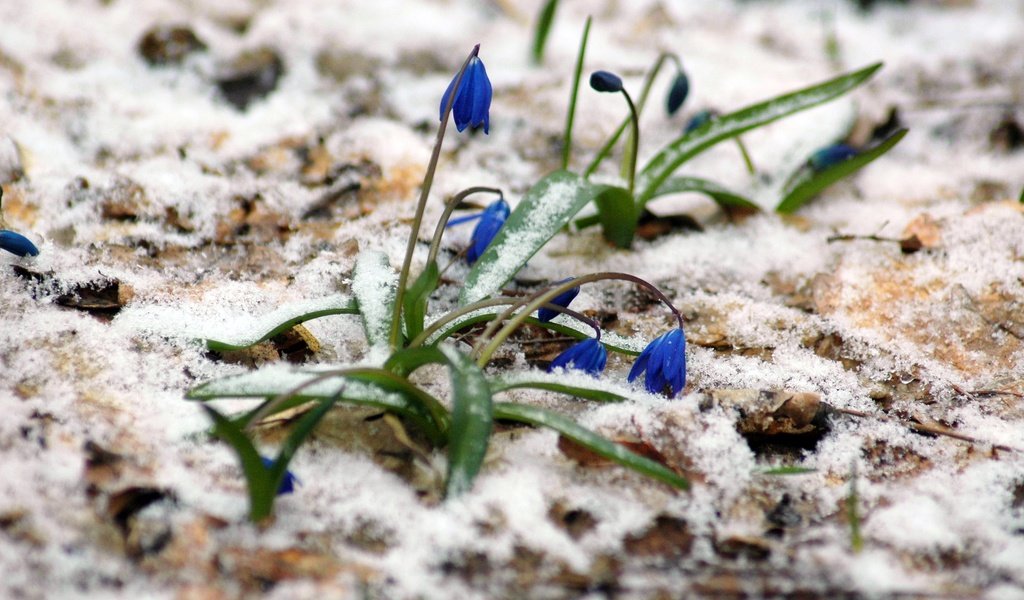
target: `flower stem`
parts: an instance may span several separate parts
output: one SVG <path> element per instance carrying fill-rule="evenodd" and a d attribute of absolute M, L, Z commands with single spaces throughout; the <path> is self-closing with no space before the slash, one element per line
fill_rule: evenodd
<path fill-rule="evenodd" d="M 585 23 L 579 49 L 576 65 L 572 89 L 567 113 L 562 152 L 562 170 L 568 169 L 570 160 L 572 141 L 572 132 L 580 82 L 592 18 L 588 16 Z"/>
<path fill-rule="evenodd" d="M 397 286 L 396 295 L 389 339 L 392 350 L 400 346 L 401 329 L 402 300 L 409 277 L 409 272 L 426 204 L 432 184 L 451 111 L 465 72 L 472 58 L 478 55 L 480 46 L 476 44 L 464 62 L 457 75 L 451 93 L 447 99 L 443 117 L 439 127 L 435 143 L 425 175 L 409 236 L 405 255 Z"/>
<path fill-rule="evenodd" d="M 678 61 L 678 57 L 671 53 L 661 53 L 647 74 L 637 102 L 638 115 L 642 113 L 654 81 L 666 61 L 671 58 Z M 600 165 L 610 152 L 628 126 L 630 117 L 626 117 L 590 163 L 583 173 L 583 178 L 588 178 Z"/>
<path fill-rule="evenodd" d="M 632 130 L 627 151 L 623 159 L 623 163 L 622 167 L 628 180 L 628 190 L 631 197 L 633 196 L 635 180 L 639 138 L 639 115 L 631 97 L 623 87 L 622 92 L 629 106 L 632 126 Z"/>
<path fill-rule="evenodd" d="M 485 366 L 499 346 L 523 323 L 528 316 L 562 293 L 576 286 L 603 280 L 625 280 L 636 284 L 649 290 L 663 303 L 667 306 L 676 318 L 681 330 L 683 326 L 682 316 L 663 292 L 652 283 L 630 274 L 618 272 L 601 272 L 577 277 L 540 291 L 524 299 L 519 300 L 510 306 L 487 327 L 477 343 L 478 353 L 477 364 L 481 367 Z M 507 319 L 508 323 L 498 330 Z M 523 310 L 515 312 L 519 307 Z"/>

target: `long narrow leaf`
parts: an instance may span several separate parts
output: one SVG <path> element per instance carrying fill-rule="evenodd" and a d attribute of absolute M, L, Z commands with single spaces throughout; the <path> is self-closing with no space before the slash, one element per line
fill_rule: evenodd
<path fill-rule="evenodd" d="M 493 425 L 493 408 L 491 391 L 482 371 L 472 360 L 452 348 L 442 348 L 449 361 L 451 383 L 453 391 L 453 403 L 448 454 L 448 474 L 446 484 L 446 497 L 455 497 L 469 490 L 484 461 Z"/>
<path fill-rule="evenodd" d="M 542 64 L 546 44 L 554 18 L 558 4 L 558 0 L 547 0 L 540 11 L 534 31 L 534 35 L 531 53 L 532 60 L 535 65 Z"/>
<path fill-rule="evenodd" d="M 441 275 L 436 261 L 431 261 L 417 278 L 415 282 L 409 288 L 403 298 L 403 305 L 407 336 L 411 339 L 420 334 L 423 329 L 429 296 L 437 287 Z"/>
<path fill-rule="evenodd" d="M 459 298 L 460 305 L 465 305 L 487 297 L 496 292 L 520 270 L 532 256 L 542 248 L 579 210 L 593 199 L 594 187 L 575 174 L 565 171 L 555 171 L 537 182 L 515 208 L 506 222 L 482 256 L 475 264 L 467 276 Z"/>
<path fill-rule="evenodd" d="M 359 255 L 355 266 L 351 288 L 356 298 L 360 313 L 363 319 L 365 333 L 370 346 L 384 346 L 388 344 L 397 291 L 398 276 L 389 264 L 387 256 L 383 252 L 373 251 L 365 251 Z"/>
<path fill-rule="evenodd" d="M 277 488 L 275 484 L 270 470 L 265 467 L 259 454 L 255 447 L 239 426 L 209 405 L 203 405 L 204 410 L 214 423 L 214 435 L 228 443 L 232 447 L 239 458 L 247 484 L 250 508 L 250 519 L 255 522 L 264 519 L 272 513 Z"/>
<path fill-rule="evenodd" d="M 710 121 L 697 129 L 678 138 L 655 155 L 638 175 L 637 194 L 638 207 L 642 208 L 661 186 L 684 162 L 717 143 L 799 111 L 807 109 L 835 98 L 862 84 L 883 66 L 879 63 L 857 71 L 837 77 L 828 81 L 751 106 Z"/>
<path fill-rule="evenodd" d="M 324 417 L 334 406 L 343 391 L 339 390 L 336 394 L 329 398 L 320 402 L 318 406 L 303 416 L 295 425 L 285 440 L 271 469 L 272 485 L 275 493 L 285 478 L 289 464 L 300 446 Z"/>
<path fill-rule="evenodd" d="M 511 420 L 549 428 L 559 432 L 563 436 L 585 447 L 598 455 L 613 461 L 621 465 L 677 488 L 685 490 L 689 488 L 689 482 L 683 477 L 659 463 L 636 454 L 625 448 L 577 424 L 570 419 L 557 413 L 536 407 L 513 403 L 494 403 L 494 417 L 498 419 Z"/>
<path fill-rule="evenodd" d="M 602 226 L 603 236 L 617 247 L 622 248 L 630 248 L 636 229 L 639 214 L 636 209 L 634 199 L 628 190 L 615 186 L 600 186 L 600 190 L 594 197 L 598 218 Z"/>
<path fill-rule="evenodd" d="M 332 397 L 345 381 L 339 401 L 349 404 L 371 407 L 391 412 L 408 419 L 425 433 L 434 444 L 444 444 L 449 423 L 447 412 L 439 401 L 400 376 L 373 369 L 360 369 L 352 368 L 334 378 L 321 381 L 294 394 L 289 401 L 278 405 L 274 413 L 290 409 L 312 400 L 322 400 Z M 194 388 L 187 394 L 186 399 L 201 401 L 231 398 L 275 398 L 323 376 L 324 372 L 295 370 L 288 368 L 273 367 L 250 373 L 217 379 Z M 248 423 L 244 417 L 238 423 L 243 426 Z M 249 418 L 263 406 L 248 413 Z"/>
<path fill-rule="evenodd" d="M 620 402 L 628 400 L 628 397 L 612 390 L 602 388 L 597 380 L 591 385 L 586 386 L 566 383 L 563 375 L 532 373 L 526 373 L 493 379 L 490 384 L 493 395 L 515 389 L 536 389 L 550 391 L 569 395 L 574 397 L 602 402 Z"/>
<path fill-rule="evenodd" d="M 882 142 L 875 146 L 846 160 L 819 171 L 805 167 L 798 171 L 787 185 L 785 195 L 776 208 L 777 213 L 790 214 L 796 211 L 808 201 L 839 180 L 859 170 L 887 152 L 899 142 L 907 134 L 908 130 L 902 129 L 891 135 Z"/>
<path fill-rule="evenodd" d="M 654 193 L 652 197 L 676 193 L 693 192 L 706 195 L 724 209 L 733 208 L 739 208 L 760 211 L 760 207 L 745 197 L 709 180 L 693 177 L 673 176 L 665 180 Z"/>

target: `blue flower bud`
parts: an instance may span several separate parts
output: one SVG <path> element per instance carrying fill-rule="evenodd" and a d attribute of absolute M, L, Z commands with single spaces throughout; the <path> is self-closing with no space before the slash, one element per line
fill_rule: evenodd
<path fill-rule="evenodd" d="M 669 93 L 666 99 L 666 108 L 669 115 L 674 115 L 681 107 L 684 103 L 688 95 L 689 89 L 689 84 L 688 77 L 685 72 L 680 70 L 677 74 L 669 90 Z"/>
<path fill-rule="evenodd" d="M 559 306 L 567 307 L 580 292 L 580 287 L 576 286 L 558 295 L 548 302 Z M 538 320 L 542 322 L 549 322 L 559 314 L 556 310 L 545 308 L 538 309 Z M 556 283 L 561 285 L 570 279 L 564 279 Z"/>
<path fill-rule="evenodd" d="M 846 144 L 838 143 L 820 149 L 813 153 L 808 160 L 808 164 L 814 171 L 820 171 L 845 161 L 857 155 L 858 150 Z"/>
<path fill-rule="evenodd" d="M 620 77 L 608 71 L 599 70 L 592 73 L 590 77 L 590 86 L 595 90 L 599 92 L 619 92 L 623 90 L 623 83 Z"/>
<path fill-rule="evenodd" d="M 40 252 L 35 245 L 28 239 L 24 236 L 15 232 L 8 230 L 0 230 L 0 248 L 7 251 L 22 257 L 30 255 L 37 256 Z"/>
<path fill-rule="evenodd" d="M 717 115 L 714 111 L 706 109 L 700 111 L 691 117 L 684 129 L 684 134 L 687 134 L 699 128 L 714 119 Z"/>
<path fill-rule="evenodd" d="M 467 127 L 476 128 L 482 126 L 485 134 L 489 133 L 489 109 L 492 98 L 492 88 L 483 63 L 478 56 L 473 56 L 469 60 L 458 87 L 452 107 L 452 114 L 457 130 L 461 132 Z M 440 120 L 444 120 L 447 103 L 459 78 L 457 73 L 442 96 L 440 107 Z"/>
<path fill-rule="evenodd" d="M 584 371 L 595 376 L 604 370 L 607 359 L 607 353 L 603 345 L 594 338 L 589 338 L 570 347 L 557 356 L 550 364 L 548 370 L 550 372 L 557 368 L 572 368 Z"/>
<path fill-rule="evenodd" d="M 290 470 L 286 470 L 284 477 L 276 493 L 277 496 L 293 493 L 295 484 L 299 482 Z M 268 470 L 273 468 L 276 464 L 276 460 L 261 456 L 262 463 Z"/>
<path fill-rule="evenodd" d="M 685 387 L 686 377 L 686 360 L 685 356 L 686 342 L 683 330 L 677 327 L 652 341 L 641 353 L 628 375 L 628 381 L 632 382 L 642 373 L 646 371 L 645 388 L 652 393 L 666 393 L 670 398 L 676 395 Z"/>

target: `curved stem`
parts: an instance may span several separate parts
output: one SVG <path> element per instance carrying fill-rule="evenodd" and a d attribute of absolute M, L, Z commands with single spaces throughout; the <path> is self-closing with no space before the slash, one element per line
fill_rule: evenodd
<path fill-rule="evenodd" d="M 427 265 L 435 261 L 438 253 L 442 236 L 451 214 L 460 203 L 467 197 L 475 193 L 481 193 L 488 192 L 498 194 L 499 198 L 504 196 L 501 189 L 482 186 L 474 186 L 461 191 L 450 198 L 445 205 L 443 213 L 437 223 L 431 243 L 427 261 Z"/>
<path fill-rule="evenodd" d="M 398 347 L 401 334 L 401 326 L 402 300 L 409 277 L 409 271 L 425 207 L 432 184 L 444 138 L 444 134 L 450 117 L 453 104 L 467 67 L 473 57 L 478 55 L 480 45 L 476 44 L 467 57 L 457 75 L 451 93 L 447 99 L 443 117 L 439 127 L 435 143 L 424 178 L 416 211 L 409 236 L 405 255 L 397 286 L 394 308 L 389 339 L 390 346 L 393 350 Z"/>
<path fill-rule="evenodd" d="M 641 286 L 650 291 L 663 303 L 667 306 L 676 318 L 680 329 L 684 328 L 682 316 L 663 292 L 653 284 L 631 274 L 618 272 L 601 272 L 578 277 L 538 292 L 513 304 L 488 326 L 477 345 L 479 349 L 477 364 L 481 367 L 485 366 L 495 351 L 523 322 L 532 313 L 562 293 L 576 286 L 603 280 L 625 280 Z M 507 318 L 508 322 L 499 331 L 498 329 Z M 512 316 L 518 308 L 523 308 L 519 312 Z"/>
<path fill-rule="evenodd" d="M 616 143 L 629 125 L 629 117 L 626 117 L 583 172 L 583 177 L 588 178 L 600 165 L 609 154 Z M 676 56 L 671 53 L 661 53 L 646 75 L 637 103 L 638 114 L 642 114 L 655 78 L 660 71 L 666 60 Z"/>
<path fill-rule="evenodd" d="M 639 139 L 639 115 L 631 97 L 623 87 L 622 92 L 628 104 L 630 111 L 632 127 L 632 134 L 629 141 L 628 150 L 623 162 L 623 168 L 626 172 L 628 180 L 628 190 L 631 196 L 633 196 L 636 171 Z"/>

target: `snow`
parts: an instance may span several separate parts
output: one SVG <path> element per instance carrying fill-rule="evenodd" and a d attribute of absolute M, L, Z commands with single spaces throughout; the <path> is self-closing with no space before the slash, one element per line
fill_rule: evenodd
<path fill-rule="evenodd" d="M 275 520 L 262 528 L 247 523 L 245 484 L 231 449 L 205 435 L 210 423 L 185 393 L 212 380 L 225 393 L 288 389 L 325 368 L 380 360 L 367 345 L 358 315 L 333 315 L 305 323 L 323 350 L 300 368 L 215 360 L 199 340 L 249 344 L 299 314 L 343 307 L 354 297 L 385 340 L 387 282 L 393 281 L 434 135 L 438 97 L 472 44 L 478 43 L 495 87 L 490 136 L 449 131 L 426 214 L 428 232 L 445 196 L 475 184 L 500 187 L 514 206 L 539 178 L 558 167 L 565 100 L 587 3 L 561 3 L 543 68 L 528 63 L 529 27 L 542 1 L 478 3 L 465 0 L 194 2 L 0 2 L 0 161 L 6 225 L 38 243 L 36 259 L 0 255 L 0 563 L 7 574 L 0 595 L 16 597 L 251 595 L 259 591 L 224 551 L 302 550 L 341 566 L 337 571 L 280 578 L 268 595 L 348 597 L 362 592 L 398 598 L 531 596 L 516 581 L 563 569 L 598 589 L 590 570 L 613 556 L 624 597 L 693 593 L 715 575 L 735 573 L 755 596 L 776 590 L 1024 598 L 1023 452 L 1024 425 L 1020 302 L 1024 295 L 1024 212 L 1016 201 L 1024 184 L 1024 151 L 994 151 L 988 135 L 1006 116 L 1021 121 L 1023 1 L 884 3 L 865 13 L 847 1 L 618 2 L 599 7 L 586 66 L 619 71 L 632 92 L 660 50 L 680 52 L 693 88 L 682 114 L 669 119 L 660 108 L 668 74 L 659 78 L 642 119 L 641 166 L 679 134 L 687 118 L 702 107 L 729 111 L 882 60 L 886 66 L 852 96 L 742 136 L 768 183 L 747 174 L 732 143 L 721 144 L 687 163 L 681 174 L 708 177 L 772 207 L 780 178 L 810 150 L 843 134 L 854 114 L 878 124 L 894 105 L 911 133 L 890 153 L 787 219 L 768 213 L 728 223 L 702 198 L 659 198 L 658 212 L 693 206 L 704 232 L 677 231 L 627 250 L 610 248 L 594 230 L 556 234 L 519 275 L 521 281 L 551 281 L 595 271 L 627 271 L 660 285 L 687 318 L 689 390 L 671 402 L 624 382 L 632 359 L 612 356 L 601 379 L 526 370 L 526 346 L 509 345 L 513 368 L 489 368 L 488 375 L 594 386 L 629 397 L 622 403 L 595 403 L 535 390 L 512 389 L 498 398 L 562 411 L 604 436 L 646 443 L 695 481 L 684 494 L 617 467 L 583 467 L 561 451 L 553 431 L 500 427 L 472 491 L 440 503 L 435 479 L 444 475 L 445 450 L 427 448 L 398 468 L 387 462 L 412 451 L 365 439 L 390 439 L 380 419 L 317 434 L 290 465 L 304 485 L 277 503 Z M 887 417 L 830 416 L 829 429 L 812 448 L 758 448 L 737 432 L 733 411 L 699 409 L 696 391 L 717 388 L 817 392 L 829 405 Z M 626 283 L 585 285 L 573 308 L 614 313 L 619 321 L 602 338 L 638 350 L 670 325 L 662 308 L 649 309 Z M 286 69 L 275 91 L 240 112 L 222 100 L 212 80 L 230 58 L 263 45 L 278 50 Z M 167 490 L 173 497 L 133 516 L 132 527 L 166 523 L 173 533 L 168 549 L 137 558 L 108 512 L 112 494 L 137 485 Z M 571 164 L 580 169 L 624 116 L 622 101 L 582 87 Z M 575 183 L 548 189 L 532 237 L 509 241 L 495 274 L 465 292 L 475 299 L 504 286 L 513 266 L 552 232 L 552 219 L 576 195 Z M 337 199 L 329 219 L 303 219 L 329 186 L 309 183 L 299 173 L 316 147 L 328 154 L 331 168 L 368 163 L 354 198 Z M 149 67 L 135 49 L 139 36 L 155 23 L 186 23 L 209 46 L 177 66 Z M 694 539 L 690 554 L 677 560 L 632 556 L 628 540 L 644 535 L 661 515 L 683 520 Z M 113 319 L 55 303 L 82 283 L 116 278 L 134 294 Z M 904 255 L 895 242 L 828 240 L 836 233 L 899 239 L 925 213 L 936 223 L 939 246 Z M 121 474 L 99 485 L 87 480 L 86 441 L 124 456 Z M 852 464 L 857 466 L 864 550 L 853 552 L 844 510 Z M 375 65 L 339 79 L 320 70 L 318 55 L 333 51 L 354 53 Z M 755 536 L 773 548 L 766 562 L 724 556 L 720 543 L 731 536 Z M 134 217 L 108 218 L 102 206 L 133 184 L 144 192 Z M 787 494 L 803 521 L 771 538 L 766 516 Z M 430 321 L 452 307 L 468 268 L 458 263 L 445 273 L 456 283 L 430 303 Z M 450 395 L 445 368 L 424 367 L 414 379 L 446 404 Z M 590 515 L 593 525 L 574 536 L 551 511 L 555 504 Z M 948 426 L 978 443 L 911 432 L 909 419 Z M 446 232 L 442 264 L 464 245 L 468 232 Z M 810 474 L 783 477 L 762 474 L 779 465 L 814 468 Z M 270 451 L 282 442 L 281 429 L 267 428 L 258 442 Z M 15 265 L 44 275 L 53 285 L 36 284 L 15 274 Z M 539 566 L 514 568 L 528 550 L 541 556 Z M 487 564 L 474 576 L 459 572 L 475 556 Z M 384 540 L 380 548 L 357 541 L 363 529 Z M 251 164 L 264 155 L 284 157 L 261 171 Z M 227 412 L 249 408 L 252 401 L 223 400 Z M 598 177 L 617 177 L 614 156 Z M 422 243 L 415 254 L 414 274 L 427 253 Z M 834 32 L 838 57 L 823 50 Z M 769 584 L 746 574 L 768 569 Z"/>

